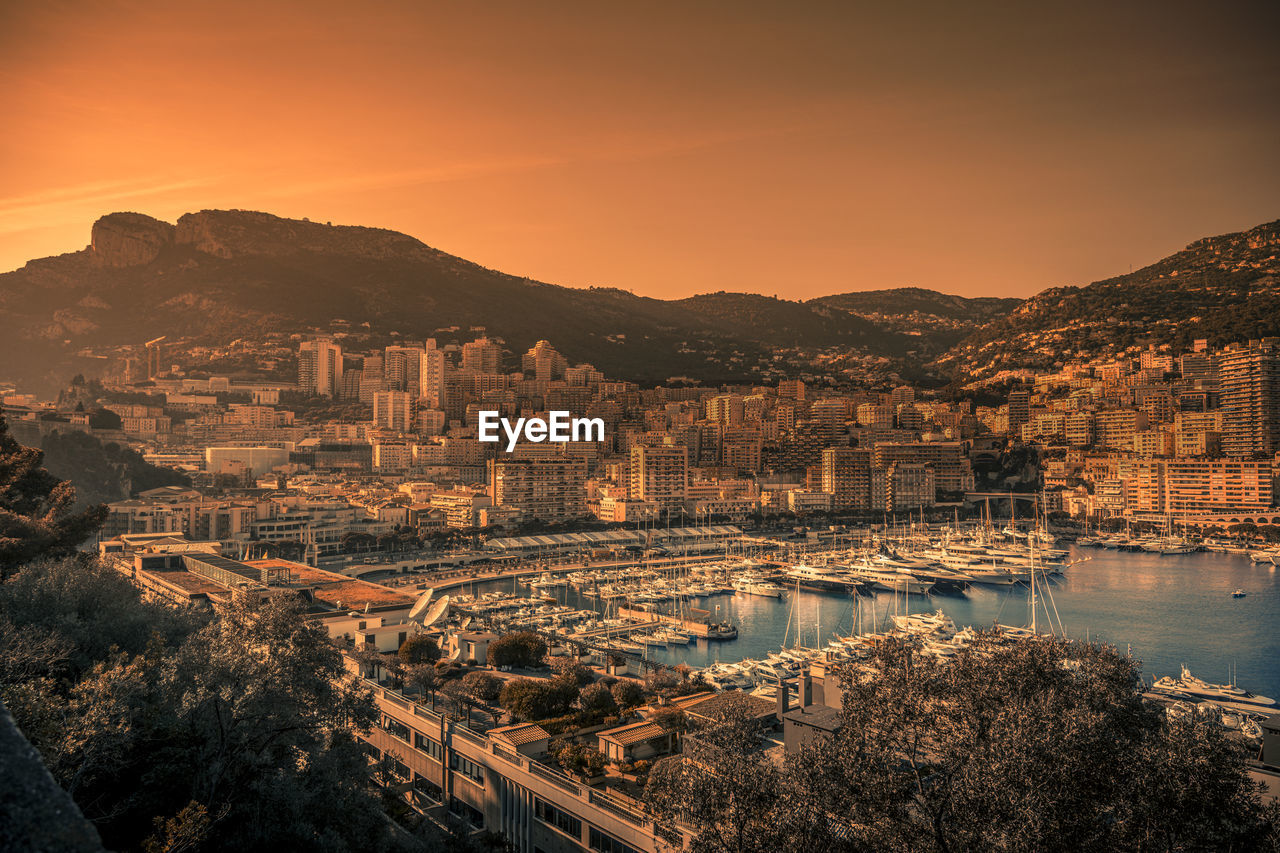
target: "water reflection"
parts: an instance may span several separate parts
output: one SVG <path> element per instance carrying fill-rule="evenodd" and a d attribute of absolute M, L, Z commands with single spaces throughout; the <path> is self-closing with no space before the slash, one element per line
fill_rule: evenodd
<path fill-rule="evenodd" d="M 1086 549 L 1073 552 L 1072 559 L 1091 558 L 1072 567 L 1042 590 L 1038 622 L 1045 625 L 1045 606 L 1056 613 L 1069 636 L 1105 640 L 1143 660 L 1147 677 L 1176 673 L 1183 663 L 1203 678 L 1221 682 L 1235 669 L 1240 685 L 1269 696 L 1280 694 L 1280 575 L 1273 566 L 1254 565 L 1244 556 L 1205 553 L 1171 556 Z M 685 647 L 651 648 L 648 653 L 656 660 L 697 666 L 761 656 L 785 645 L 822 645 L 834 633 L 849 634 L 857 623 L 869 627 L 896 613 L 942 610 L 959 625 L 988 626 L 994 622 L 1019 625 L 1029 624 L 1029 590 L 1024 586 L 1005 587 L 973 586 L 967 592 L 904 597 L 886 593 L 854 599 L 849 596 L 792 590 L 784 600 L 752 595 L 720 595 L 695 599 L 691 604 L 740 626 L 739 640 L 724 642 L 696 641 Z M 560 601 L 579 607 L 600 609 L 599 602 L 570 589 L 554 593 Z M 511 581 L 478 586 L 477 591 L 512 590 Z M 1231 591 L 1244 588 L 1248 597 L 1233 600 Z"/>

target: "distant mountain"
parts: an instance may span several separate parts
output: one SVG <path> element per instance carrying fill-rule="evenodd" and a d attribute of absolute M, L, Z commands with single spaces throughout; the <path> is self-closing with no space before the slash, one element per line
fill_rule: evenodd
<path fill-rule="evenodd" d="M 920 288 L 897 288 L 891 289 L 845 293 L 811 299 L 807 304 L 856 315 L 882 329 L 920 337 L 923 354 L 938 355 L 991 321 L 1006 315 L 1022 303 L 1021 299 L 988 297 L 967 298 Z"/>
<path fill-rule="evenodd" d="M 1196 338 L 1206 338 L 1212 346 L 1280 334 L 1280 219 L 1242 232 L 1197 240 L 1179 252 L 1140 270 L 1084 286 L 1048 289 L 1023 303 L 1006 316 L 989 322 L 937 361 L 935 367 L 965 378 L 983 378 L 1011 368 L 1047 368 L 1084 356 L 1101 356 L 1152 343 L 1188 348 Z"/>
<path fill-rule="evenodd" d="M 327 330 L 349 334 L 356 348 L 405 339 L 470 340 L 472 327 L 482 327 L 517 354 L 546 337 L 573 362 L 591 362 L 611 376 L 649 383 L 683 375 L 710 383 L 775 378 L 780 372 L 881 370 L 906 376 L 989 376 L 1003 369 L 1039 368 L 1148 342 L 1185 344 L 1200 336 L 1215 343 L 1280 333 L 1280 222 L 1193 243 L 1183 251 L 1136 272 L 1083 287 L 1054 288 L 1028 300 L 959 297 L 916 288 L 847 293 L 800 302 L 742 293 L 711 293 L 678 300 L 655 300 L 612 288 L 567 288 L 499 272 L 437 250 L 407 235 L 384 229 L 323 224 L 240 210 L 204 210 L 168 223 L 137 213 L 110 213 L 93 224 L 91 245 L 78 252 L 33 261 L 0 277 L 0 378 L 45 390 L 61 388 L 72 374 L 100 371 L 105 361 L 162 334 L 185 347 L 226 345 L 237 340 L 279 342 L 277 373 L 289 376 L 295 335 Z M 778 362 L 779 350 L 791 352 L 792 362 Z"/>
<path fill-rule="evenodd" d="M 0 275 L 0 368 L 0 379 L 66 374 L 70 355 L 138 344 L 160 335 L 196 343 L 217 344 L 270 332 L 302 332 L 334 326 L 420 340 L 448 327 L 483 326 L 517 353 L 546 337 L 572 361 L 589 361 L 612 376 L 647 381 L 683 374 L 711 381 L 749 377 L 780 347 L 838 347 L 894 357 L 915 346 L 911 337 L 845 312 L 749 294 L 719 293 L 672 301 L 650 299 L 612 288 L 571 289 L 501 273 L 440 251 L 396 231 L 285 219 L 259 212 L 208 210 L 184 215 L 174 225 L 137 213 L 110 213 L 93 224 L 91 245 L 80 252 L 33 261 L 18 270 Z"/>

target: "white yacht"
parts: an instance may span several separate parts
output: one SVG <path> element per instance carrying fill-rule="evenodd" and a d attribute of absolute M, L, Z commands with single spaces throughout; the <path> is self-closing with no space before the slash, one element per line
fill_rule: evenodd
<path fill-rule="evenodd" d="M 744 577 L 733 581 L 732 586 L 735 591 L 750 594 L 776 598 L 782 598 L 786 592 L 782 586 L 762 579 Z"/>

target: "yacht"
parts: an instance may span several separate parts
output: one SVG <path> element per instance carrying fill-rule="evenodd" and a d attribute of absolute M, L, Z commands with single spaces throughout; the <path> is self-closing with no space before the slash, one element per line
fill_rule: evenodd
<path fill-rule="evenodd" d="M 928 593 L 934 586 L 933 582 L 920 579 L 910 573 L 888 569 L 881 569 L 867 565 L 853 570 L 854 576 L 860 580 L 871 584 L 873 588 L 897 593 L 922 594 Z"/>
<path fill-rule="evenodd" d="M 804 588 L 828 591 L 846 592 L 858 587 L 858 582 L 838 566 L 830 565 L 811 566 L 799 562 L 787 569 L 785 573 L 788 579 Z"/>
<path fill-rule="evenodd" d="M 785 592 L 784 588 L 777 584 L 759 578 L 740 578 L 732 582 L 732 588 L 736 591 L 750 594 L 776 598 L 782 598 Z"/>
<path fill-rule="evenodd" d="M 1182 691 L 1194 697 L 1213 700 L 1225 700 L 1237 705 L 1250 705 L 1265 708 L 1276 705 L 1275 699 L 1259 696 L 1230 684 L 1212 684 L 1192 675 L 1184 665 L 1181 670 L 1181 676 L 1176 682 Z"/>

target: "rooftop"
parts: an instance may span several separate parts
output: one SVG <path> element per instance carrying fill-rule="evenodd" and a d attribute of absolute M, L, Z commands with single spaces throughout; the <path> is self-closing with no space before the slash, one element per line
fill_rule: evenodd
<path fill-rule="evenodd" d="M 499 738 L 517 747 L 549 738 L 549 733 L 536 723 L 526 723 L 490 729 L 487 733 L 491 738 Z"/>
<path fill-rule="evenodd" d="M 624 746 L 629 746 L 668 735 L 669 731 L 661 725 L 655 722 L 646 720 L 599 732 L 599 738 L 612 741 Z"/>

